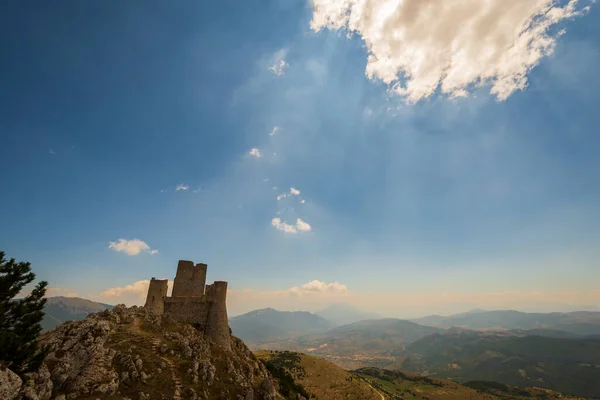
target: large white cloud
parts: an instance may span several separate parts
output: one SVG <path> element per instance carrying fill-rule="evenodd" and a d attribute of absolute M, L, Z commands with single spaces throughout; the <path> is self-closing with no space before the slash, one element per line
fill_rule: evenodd
<path fill-rule="evenodd" d="M 122 303 L 129 306 L 134 305 L 140 305 L 144 304 L 147 294 L 150 282 L 150 280 L 140 280 L 130 284 L 119 287 L 115 287 L 106 289 L 99 294 L 90 296 L 93 299 L 99 301 L 104 301 L 113 304 Z M 168 281 L 168 289 L 167 294 L 170 295 L 172 288 L 173 281 Z"/>
<path fill-rule="evenodd" d="M 593 0 L 586 0 L 585 7 L 580 0 L 562 0 L 562 7 L 552 0 L 312 0 L 313 8 L 312 29 L 317 31 L 323 28 L 344 29 L 362 36 L 369 51 L 366 74 L 371 79 L 377 78 L 392 86 L 392 90 L 412 102 L 428 97 L 438 89 L 451 96 L 465 96 L 473 85 L 491 85 L 491 93 L 503 101 L 515 91 L 527 87 L 527 74 L 543 57 L 552 53 L 557 39 L 564 31 L 551 32 L 551 28 L 559 22 L 586 12 Z"/>
<path fill-rule="evenodd" d="M 152 255 L 158 254 L 158 250 L 154 249 L 151 249 L 149 245 L 143 241 L 138 239 L 127 240 L 127 239 L 120 238 L 117 242 L 109 242 L 109 249 L 112 249 L 118 252 L 123 252 L 130 256 L 137 255 L 144 251 Z"/>

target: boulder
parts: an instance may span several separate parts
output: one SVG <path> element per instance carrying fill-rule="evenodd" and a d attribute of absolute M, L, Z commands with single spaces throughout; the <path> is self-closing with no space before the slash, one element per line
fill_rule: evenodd
<path fill-rule="evenodd" d="M 15 373 L 6 367 L 0 366 L 0 399 L 14 400 L 18 396 L 22 386 L 22 379 Z"/>

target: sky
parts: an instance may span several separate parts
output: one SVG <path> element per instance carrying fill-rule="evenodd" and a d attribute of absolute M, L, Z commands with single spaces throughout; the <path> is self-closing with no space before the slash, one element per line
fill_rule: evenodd
<path fill-rule="evenodd" d="M 0 248 L 9 257 L 31 262 L 38 279 L 50 281 L 48 295 L 78 296 L 112 304 L 143 304 L 150 277 L 174 279 L 178 259 L 208 263 L 207 281 L 229 281 L 228 309 L 231 316 L 262 307 L 314 311 L 333 303 L 346 303 L 387 316 L 406 317 L 461 312 L 473 308 L 555 311 L 600 310 L 600 112 L 600 5 L 589 0 L 458 0 L 451 2 L 440 0 L 277 0 L 257 2 L 223 1 L 216 3 L 181 0 L 175 4 L 156 0 L 117 2 L 60 1 L 51 3 L 3 3 L 0 15 L 0 150 L 0 221 Z"/>

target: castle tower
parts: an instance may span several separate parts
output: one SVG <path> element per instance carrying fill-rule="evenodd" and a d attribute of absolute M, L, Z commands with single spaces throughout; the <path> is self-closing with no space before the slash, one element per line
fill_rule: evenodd
<path fill-rule="evenodd" d="M 178 263 L 177 271 L 173 287 L 172 297 L 200 297 L 204 294 L 207 268 L 207 264 L 198 263 L 195 267 L 193 261 L 180 260 Z"/>
<path fill-rule="evenodd" d="M 231 348 L 230 332 L 228 322 L 226 304 L 227 286 L 227 282 L 221 281 L 217 281 L 206 287 L 206 299 L 209 304 L 209 309 L 205 334 L 221 345 L 229 349 Z"/>
<path fill-rule="evenodd" d="M 145 307 L 153 313 L 161 316 L 164 312 L 164 299 L 167 295 L 168 283 L 168 279 L 160 280 L 153 277 L 150 282 Z"/>

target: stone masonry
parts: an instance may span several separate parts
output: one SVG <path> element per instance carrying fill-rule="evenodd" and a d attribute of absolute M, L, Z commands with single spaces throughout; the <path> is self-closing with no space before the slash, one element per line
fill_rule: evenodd
<path fill-rule="evenodd" d="M 167 291 L 168 279 L 160 280 L 153 277 L 149 286 L 145 307 L 154 314 L 163 316 L 174 322 L 196 323 L 204 334 L 222 346 L 230 349 L 230 334 L 226 306 L 227 282 L 217 281 L 210 285 L 205 285 L 207 265 L 199 263 L 195 265 L 192 261 L 179 260 L 178 266 L 171 297 L 167 297 Z"/>

